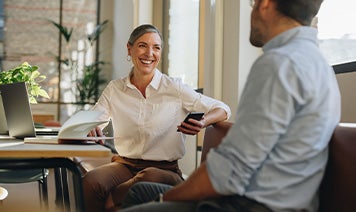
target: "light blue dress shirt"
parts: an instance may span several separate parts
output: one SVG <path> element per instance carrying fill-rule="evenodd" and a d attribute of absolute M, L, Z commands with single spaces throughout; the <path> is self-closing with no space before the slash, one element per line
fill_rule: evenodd
<path fill-rule="evenodd" d="M 302 210 L 315 211 L 317 207 L 317 191 L 325 170 L 328 154 L 328 143 L 334 130 L 340 119 L 340 93 L 334 72 L 322 55 L 318 47 L 316 29 L 309 27 L 298 27 L 287 31 L 270 40 L 263 48 L 264 54 L 259 57 L 253 65 L 239 103 L 235 123 L 219 147 L 211 151 L 207 158 L 208 173 L 214 188 L 218 193 L 226 195 L 237 194 L 243 195 L 262 203 L 276 211 Z"/>

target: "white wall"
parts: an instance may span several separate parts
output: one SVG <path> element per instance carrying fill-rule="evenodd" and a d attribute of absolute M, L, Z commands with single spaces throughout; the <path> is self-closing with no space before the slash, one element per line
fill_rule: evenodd
<path fill-rule="evenodd" d="M 224 48 L 223 53 L 223 91 L 222 100 L 230 106 L 233 116 L 229 119 L 234 121 L 235 112 L 237 107 L 238 97 L 240 92 L 239 90 L 240 84 L 239 71 L 238 73 L 240 61 L 239 57 L 240 53 L 239 48 L 240 33 L 241 31 L 240 26 L 245 23 L 239 23 L 244 19 L 241 19 L 240 15 L 240 5 L 239 1 L 224 1 L 224 29 L 223 44 Z"/>
<path fill-rule="evenodd" d="M 114 35 L 112 48 L 113 50 L 112 60 L 113 62 L 113 69 L 112 78 L 115 79 L 121 77 L 127 76 L 130 70 L 131 63 L 126 60 L 127 52 L 126 45 L 130 34 L 134 27 L 134 0 L 121 0 L 119 1 L 115 0 L 113 7 L 114 11 L 113 24 L 113 31 Z M 106 1 L 102 1 L 103 4 Z"/>
<path fill-rule="evenodd" d="M 231 107 L 232 113 L 232 118 L 229 120 L 234 120 L 235 115 L 238 104 L 238 101 L 246 81 L 251 65 L 261 52 L 260 49 L 254 47 L 249 43 L 250 25 L 250 14 L 251 8 L 248 1 L 224 1 L 224 46 L 223 89 L 223 101 L 227 103 Z"/>
<path fill-rule="evenodd" d="M 131 62 L 126 60 L 127 56 L 127 50 L 126 45 L 131 32 L 136 27 L 141 24 L 146 23 L 152 23 L 152 0 L 146 0 L 142 1 L 136 0 L 104 0 L 106 1 L 101 1 L 103 6 L 107 8 L 111 6 L 113 13 L 112 21 L 113 27 L 112 57 L 113 70 L 112 75 L 112 79 L 127 76 L 130 71 L 131 66 Z M 105 14 L 105 10 L 102 14 Z"/>
<path fill-rule="evenodd" d="M 108 20 L 108 25 L 104 31 L 100 36 L 99 45 L 99 59 L 108 63 L 104 67 L 103 65 L 103 70 L 102 74 L 103 74 L 105 79 L 111 79 L 112 75 L 113 60 L 112 56 L 113 54 L 113 50 L 114 50 L 112 45 L 114 36 L 113 30 L 114 28 L 113 23 L 114 8 L 113 10 L 114 0 L 107 0 L 103 1 L 100 2 L 103 2 L 100 7 L 100 22 L 103 22 L 104 20 Z"/>

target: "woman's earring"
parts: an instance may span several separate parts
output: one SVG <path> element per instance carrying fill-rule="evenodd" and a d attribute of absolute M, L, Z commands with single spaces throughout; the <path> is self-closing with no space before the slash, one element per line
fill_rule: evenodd
<path fill-rule="evenodd" d="M 131 56 L 129 55 L 127 55 L 127 61 L 131 61 Z"/>

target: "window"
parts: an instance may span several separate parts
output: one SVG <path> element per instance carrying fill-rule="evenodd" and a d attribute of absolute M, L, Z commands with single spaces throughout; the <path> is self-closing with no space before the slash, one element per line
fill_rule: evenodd
<path fill-rule="evenodd" d="M 199 70 L 198 64 L 199 60 L 199 20 L 200 0 L 163 0 L 163 33 L 165 44 L 163 51 L 164 62 L 162 65 L 162 71 L 168 75 L 173 77 L 177 77 L 182 79 L 184 83 L 196 89 L 198 88 Z M 197 137 L 188 136 L 186 142 L 186 149 L 187 151 L 185 157 L 180 161 L 182 170 L 185 173 L 191 173 L 196 167 L 197 159 L 196 144 L 197 146 Z M 199 134 L 198 139 L 203 138 Z M 194 160 L 196 163 L 192 163 Z"/>
<path fill-rule="evenodd" d="M 356 2 L 348 0 L 327 0 L 329 1 L 324 1 L 317 16 L 317 25 L 319 32 L 320 47 L 330 64 L 334 65 L 352 62 L 352 61 L 356 61 L 356 29 L 354 26 L 354 20 L 356 20 L 356 14 L 355 12 Z"/>
<path fill-rule="evenodd" d="M 194 88 L 198 88 L 198 65 L 199 23 L 199 0 L 172 0 L 164 2 L 166 3 L 165 7 L 168 12 L 168 25 L 164 26 L 168 28 L 168 37 L 165 38 L 168 48 L 164 50 L 167 55 L 168 61 L 165 68 L 168 75 L 181 78 L 184 82 Z"/>
<path fill-rule="evenodd" d="M 340 122 L 355 122 L 356 114 L 354 108 L 356 101 L 354 93 L 355 88 L 354 84 L 356 77 L 355 73 L 356 69 L 356 30 L 354 26 L 354 21 L 356 17 L 355 8 L 356 2 L 347 0 L 329 0 L 324 1 L 318 15 L 317 15 L 320 45 L 321 49 L 334 69 L 339 86 L 341 95 L 341 118 Z M 337 74 L 339 73 L 347 73 L 345 74 Z"/>
<path fill-rule="evenodd" d="M 83 70 L 87 70 L 88 65 L 95 63 L 98 57 L 97 52 L 97 46 L 88 47 L 91 46 L 87 40 L 87 34 L 93 31 L 95 27 L 99 22 L 98 18 L 99 14 L 97 9 L 100 4 L 100 0 L 84 0 L 80 1 L 62 0 L 24 0 L 20 1 L 0 1 L 3 10 L 0 10 L 0 45 L 1 69 L 6 70 L 13 68 L 27 60 L 31 65 L 36 65 L 40 67 L 40 71 L 48 77 L 42 84 L 49 94 L 51 99 L 40 99 L 39 101 L 42 105 L 46 105 L 46 112 L 51 111 L 59 121 L 64 121 L 75 112 L 82 107 L 79 91 L 79 80 L 84 78 Z M 54 23 L 60 24 L 68 29 L 68 31 L 73 30 L 68 43 Z M 90 101 L 90 103 L 95 103 L 95 101 Z"/>

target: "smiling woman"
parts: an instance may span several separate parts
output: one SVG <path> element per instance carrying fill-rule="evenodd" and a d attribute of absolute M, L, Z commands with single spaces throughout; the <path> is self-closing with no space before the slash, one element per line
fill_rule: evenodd
<path fill-rule="evenodd" d="M 146 88 L 153 78 L 155 69 L 160 61 L 161 55 L 162 44 L 163 40 L 160 32 L 150 25 L 142 25 L 135 29 L 129 39 L 127 46 L 128 52 L 128 56 L 132 59 L 133 67 L 130 76 L 130 80 L 133 85 L 139 90 L 144 97 L 146 97 Z"/>

